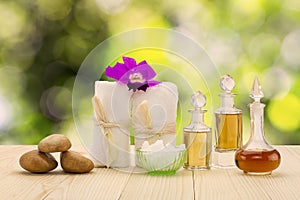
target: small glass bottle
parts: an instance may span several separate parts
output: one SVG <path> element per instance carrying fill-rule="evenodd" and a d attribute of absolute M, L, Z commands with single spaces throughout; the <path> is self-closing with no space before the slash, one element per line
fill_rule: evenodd
<path fill-rule="evenodd" d="M 237 94 L 230 93 L 235 86 L 235 82 L 233 78 L 229 75 L 223 75 L 220 80 L 220 86 L 224 93 L 218 95 L 221 97 L 221 106 L 214 111 L 215 117 L 215 137 L 216 141 L 215 150 L 213 158 L 213 162 L 214 166 L 218 167 L 225 168 L 235 167 L 234 158 L 234 154 L 237 149 L 241 147 L 242 143 L 242 111 L 234 106 L 234 98 Z"/>
<path fill-rule="evenodd" d="M 187 150 L 187 158 L 183 168 L 190 170 L 202 170 L 210 168 L 211 146 L 211 128 L 204 124 L 204 114 L 207 110 L 202 110 L 202 107 L 206 105 L 206 98 L 201 92 L 197 91 L 191 97 L 191 103 L 195 109 L 188 111 L 192 113 L 192 118 L 190 124 L 184 128 L 184 142 L 186 146 Z"/>
<path fill-rule="evenodd" d="M 250 104 L 251 126 L 251 135 L 249 141 L 240 149 L 236 151 L 235 157 L 235 161 L 238 168 L 242 170 L 247 174 L 264 175 L 269 174 L 279 166 L 281 158 L 279 153 L 276 149 L 269 145 L 264 136 L 264 109 L 265 105 L 260 102 L 260 99 L 264 97 L 260 84 L 257 78 L 255 78 L 250 96 L 254 101 L 254 102 Z"/>

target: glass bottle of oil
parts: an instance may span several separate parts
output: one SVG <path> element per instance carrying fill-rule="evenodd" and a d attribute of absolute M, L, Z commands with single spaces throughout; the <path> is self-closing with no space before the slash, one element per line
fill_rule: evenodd
<path fill-rule="evenodd" d="M 235 167 L 234 158 L 234 154 L 237 149 L 241 147 L 242 143 L 242 111 L 234 106 L 234 98 L 237 94 L 230 93 L 235 86 L 235 82 L 233 78 L 229 75 L 223 75 L 220 80 L 220 86 L 224 93 L 218 95 L 221 97 L 221 106 L 214 111 L 215 117 L 215 141 L 216 139 L 215 149 L 213 157 L 213 163 L 215 167 L 228 168 Z"/>
<path fill-rule="evenodd" d="M 242 170 L 247 174 L 264 175 L 269 174 L 279 166 L 281 158 L 280 153 L 276 149 L 269 145 L 264 136 L 264 109 L 265 105 L 260 102 L 260 99 L 264 97 L 261 87 L 257 78 L 255 78 L 250 96 L 254 101 L 254 102 L 250 104 L 251 126 L 251 135 L 249 141 L 240 149 L 236 151 L 235 156 L 235 161 L 238 168 Z"/>
<path fill-rule="evenodd" d="M 207 126 L 204 122 L 204 114 L 207 110 L 202 110 L 202 107 L 206 105 L 206 97 L 202 93 L 198 91 L 193 94 L 191 98 L 191 103 L 195 110 L 189 110 L 192 114 L 192 118 L 190 124 L 184 128 L 184 142 L 186 146 L 187 150 L 187 158 L 183 167 L 189 170 L 202 170 L 210 168 L 211 146 L 211 128 Z"/>

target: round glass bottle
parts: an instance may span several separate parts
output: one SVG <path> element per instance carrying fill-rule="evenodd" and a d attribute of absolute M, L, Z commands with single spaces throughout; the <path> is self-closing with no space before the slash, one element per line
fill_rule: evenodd
<path fill-rule="evenodd" d="M 250 95 L 254 102 L 250 104 L 251 126 L 251 135 L 249 141 L 240 149 L 236 151 L 235 156 L 235 161 L 238 168 L 244 171 L 244 173 L 258 175 L 264 175 L 269 174 L 279 166 L 281 158 L 280 153 L 273 147 L 267 142 L 264 136 L 264 109 L 265 105 L 260 102 L 260 99 L 264 97 L 261 87 L 257 78 L 255 78 L 252 89 Z"/>
<path fill-rule="evenodd" d="M 237 149 L 241 147 L 242 143 L 242 111 L 234 106 L 234 97 L 237 95 L 232 93 L 231 92 L 235 86 L 234 79 L 229 75 L 223 75 L 220 80 L 220 87 L 225 92 L 218 95 L 221 97 L 221 106 L 214 111 L 215 117 L 215 139 L 216 141 L 214 154 L 213 159 L 213 163 L 215 167 L 227 168 L 231 167 L 235 167 L 234 158 L 234 154 Z"/>
<path fill-rule="evenodd" d="M 193 94 L 191 98 L 191 103 L 195 110 L 189 110 L 192 114 L 192 118 L 190 124 L 184 128 L 184 142 L 186 146 L 187 150 L 187 158 L 184 164 L 184 169 L 195 170 L 202 170 L 210 168 L 211 146 L 211 128 L 207 126 L 204 122 L 204 114 L 207 110 L 202 110 L 202 107 L 206 105 L 206 97 L 202 93 L 198 91 Z"/>

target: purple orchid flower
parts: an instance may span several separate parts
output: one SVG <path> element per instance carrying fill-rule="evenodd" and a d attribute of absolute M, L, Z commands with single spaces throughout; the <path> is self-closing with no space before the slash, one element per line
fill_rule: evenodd
<path fill-rule="evenodd" d="M 156 75 L 155 71 L 148 65 L 146 61 L 143 61 L 137 64 L 135 60 L 135 59 L 128 57 L 122 57 L 124 63 L 120 63 L 118 62 L 112 67 L 109 66 L 106 68 L 105 75 L 112 78 L 116 79 L 119 83 L 126 84 L 129 88 L 130 91 L 131 89 L 135 92 L 137 90 L 141 90 L 146 91 L 147 88 L 159 84 L 160 82 L 151 79 L 155 77 Z"/>

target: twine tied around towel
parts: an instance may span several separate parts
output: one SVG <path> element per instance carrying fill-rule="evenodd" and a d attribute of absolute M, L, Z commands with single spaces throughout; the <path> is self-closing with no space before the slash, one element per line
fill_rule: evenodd
<path fill-rule="evenodd" d="M 103 106 L 100 100 L 97 96 L 94 96 L 92 99 L 93 106 L 95 111 L 96 119 L 96 125 L 101 127 L 104 131 L 104 135 L 106 138 L 106 143 L 107 149 L 106 147 L 107 153 L 107 164 L 106 162 L 107 167 L 109 167 L 113 161 L 117 159 L 118 155 L 118 151 L 111 145 L 115 143 L 114 142 L 113 140 L 111 128 L 116 128 L 120 126 L 117 123 L 113 122 L 109 122 L 105 113 L 104 110 Z"/>
<path fill-rule="evenodd" d="M 150 112 L 149 104 L 147 100 L 145 100 L 139 104 L 133 114 L 133 125 L 135 137 L 138 137 L 139 134 L 146 134 L 146 138 L 142 138 L 147 140 L 150 144 L 161 138 L 162 135 L 167 134 L 176 134 L 176 123 L 174 122 L 161 124 L 161 126 L 154 126 L 153 123 Z"/>

